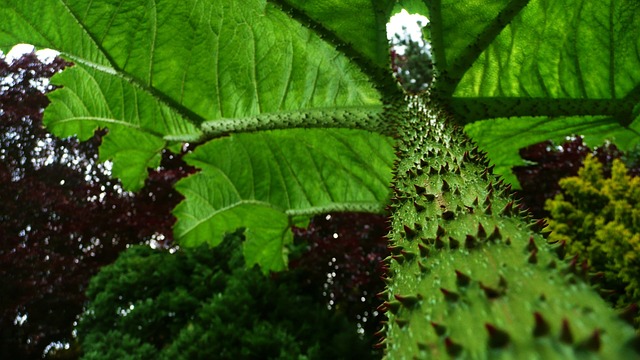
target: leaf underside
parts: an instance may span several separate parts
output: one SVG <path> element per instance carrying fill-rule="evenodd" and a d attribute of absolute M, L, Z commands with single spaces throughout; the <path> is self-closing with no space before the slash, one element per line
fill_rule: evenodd
<path fill-rule="evenodd" d="M 58 136 L 90 137 L 97 127 L 110 129 L 99 156 L 114 161 L 113 172 L 129 190 L 140 189 L 147 175 L 147 168 L 158 166 L 160 152 L 181 142 L 200 142 L 205 138 L 201 125 L 265 118 L 273 119 L 336 108 L 364 109 L 356 117 L 364 118 L 370 109 L 399 94 L 380 86 L 378 74 L 389 66 L 384 28 L 396 1 L 370 1 L 232 0 L 140 1 L 92 0 L 6 0 L 0 10 L 0 49 L 5 51 L 20 41 L 57 50 L 77 64 L 51 80 L 62 87 L 51 94 L 52 103 L 45 113 L 45 123 Z M 638 143 L 640 127 L 635 109 L 640 97 L 640 5 L 635 1 L 540 0 L 404 1 L 398 3 L 410 9 L 428 9 L 432 49 L 440 75 L 431 95 L 487 151 L 498 172 L 515 182 L 508 169 L 521 162 L 517 149 L 548 138 L 557 139 L 578 132 L 593 146 L 607 138 L 624 150 Z M 376 212 L 384 206 L 393 153 L 390 139 L 364 131 L 319 129 L 263 131 L 283 126 L 251 126 L 258 132 L 211 139 L 188 160 L 202 170 L 177 186 L 187 199 L 175 211 L 178 218 L 176 233 L 186 243 L 219 242 L 219 234 L 243 226 L 249 235 L 244 252 L 267 269 L 280 269 L 286 264 L 285 247 L 291 236 L 284 230 L 293 219 L 329 209 L 368 209 Z M 274 221 L 266 226 L 252 211 Z M 339 147 L 347 136 L 353 149 Z M 337 165 L 353 164 L 353 170 Z M 349 162 L 336 160 L 347 155 Z M 210 190 L 205 184 L 220 186 Z"/>

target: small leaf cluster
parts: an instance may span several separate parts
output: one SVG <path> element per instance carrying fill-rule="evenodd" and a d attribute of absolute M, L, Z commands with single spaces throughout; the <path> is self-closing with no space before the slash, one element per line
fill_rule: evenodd
<path fill-rule="evenodd" d="M 359 338 L 354 325 L 348 323 L 346 318 L 328 310 L 325 304 L 314 300 L 296 285 L 293 272 L 265 279 L 257 268 L 246 269 L 240 250 L 241 236 L 235 233 L 214 249 L 203 247 L 181 249 L 173 254 L 168 251 L 153 250 L 147 246 L 133 246 L 123 253 L 114 264 L 105 267 L 93 278 L 88 290 L 89 304 L 77 329 L 84 353 L 84 359 L 135 359 L 142 358 L 171 359 L 286 359 L 369 358 L 372 353 L 367 342 Z"/>
<path fill-rule="evenodd" d="M 595 157 L 588 155 L 584 162 L 584 166 L 578 171 L 578 176 L 565 178 L 559 182 L 563 192 L 546 203 L 546 208 L 550 213 L 550 228 L 552 232 L 549 238 L 550 242 L 566 242 L 568 254 L 577 255 L 587 260 L 591 271 L 603 277 L 601 286 L 615 305 L 621 307 L 640 300 L 640 177 L 634 177 L 628 174 L 627 168 L 621 160 L 614 159 L 610 177 L 605 176 L 602 164 Z"/>

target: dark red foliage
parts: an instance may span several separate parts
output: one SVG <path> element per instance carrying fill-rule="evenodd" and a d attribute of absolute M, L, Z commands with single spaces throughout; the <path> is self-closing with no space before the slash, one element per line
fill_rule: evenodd
<path fill-rule="evenodd" d="M 307 244 L 307 251 L 291 262 L 291 268 L 297 270 L 310 290 L 325 298 L 329 307 L 345 312 L 350 318 L 358 322 L 369 337 L 378 329 L 381 316 L 375 309 L 382 302 L 374 295 L 384 290 L 385 285 L 381 278 L 385 273 L 381 261 L 388 255 L 386 235 L 388 233 L 387 218 L 379 215 L 360 213 L 332 213 L 332 214 L 314 217 L 306 229 L 294 228 L 295 241 Z"/>
<path fill-rule="evenodd" d="M 104 131 L 97 132 L 89 141 L 81 143 L 73 139 L 56 139 L 42 127 L 42 112 L 48 101 L 44 93 L 52 89 L 45 80 L 69 64 L 59 59 L 47 64 L 43 63 L 32 53 L 10 63 L 0 59 L 0 79 L 6 79 L 0 89 L 0 256 L 0 359 L 41 358 L 44 350 L 52 342 L 70 342 L 73 325 L 85 302 L 84 292 L 90 278 L 102 266 L 115 260 L 118 253 L 128 245 L 158 239 L 161 246 L 172 241 L 171 228 L 174 220 L 170 212 L 180 199 L 171 186 L 191 170 L 182 163 L 181 156 L 165 154 L 160 169 L 152 172 L 143 190 L 137 196 L 123 191 L 118 182 L 110 179 L 104 166 L 97 163 L 97 149 Z"/>
<path fill-rule="evenodd" d="M 548 217 L 548 213 L 544 209 L 545 199 L 550 199 L 560 192 L 559 180 L 565 177 L 576 176 L 583 163 L 584 158 L 589 154 L 594 155 L 603 165 L 605 176 L 610 176 L 611 167 L 614 159 L 623 157 L 624 153 L 611 143 L 607 143 L 592 150 L 584 144 L 582 136 L 569 138 L 560 147 L 549 141 L 541 142 L 520 150 L 520 154 L 523 159 L 536 163 L 532 165 L 514 167 L 513 171 L 522 187 L 522 191 L 518 191 L 518 195 L 523 198 L 524 203 L 536 218 Z M 630 174 L 636 174 L 640 173 L 640 168 L 631 163 Z"/>

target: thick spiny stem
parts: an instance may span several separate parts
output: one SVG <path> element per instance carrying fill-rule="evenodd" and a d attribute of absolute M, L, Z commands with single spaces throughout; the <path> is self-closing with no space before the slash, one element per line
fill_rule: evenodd
<path fill-rule="evenodd" d="M 486 157 L 461 131 L 448 125 L 444 115 L 416 101 L 410 106 L 404 122 L 398 124 L 399 137 L 398 152 L 400 158 L 395 170 L 390 246 L 399 250 L 388 260 L 389 274 L 386 307 L 389 320 L 386 326 L 386 355 L 391 359 L 460 357 L 522 359 L 527 358 L 562 359 L 592 357 L 628 359 L 638 357 L 634 330 L 621 321 L 584 279 L 589 271 L 558 258 L 554 250 L 539 232 L 545 223 L 529 219 L 526 213 L 519 210 L 506 185 L 491 173 Z"/>

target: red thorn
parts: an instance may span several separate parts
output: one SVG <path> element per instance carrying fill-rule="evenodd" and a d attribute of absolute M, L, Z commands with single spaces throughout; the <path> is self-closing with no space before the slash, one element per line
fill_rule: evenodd
<path fill-rule="evenodd" d="M 455 218 L 455 213 L 453 211 L 449 210 L 442 212 L 442 218 L 445 220 L 451 220 Z"/>
<path fill-rule="evenodd" d="M 447 354 L 453 357 L 457 356 L 462 352 L 463 348 L 461 345 L 454 342 L 448 337 L 445 340 L 445 346 Z"/>
<path fill-rule="evenodd" d="M 401 250 L 401 254 L 407 261 L 411 261 L 411 260 L 415 259 L 416 255 L 415 253 L 406 251 L 405 250 Z"/>
<path fill-rule="evenodd" d="M 403 228 L 405 233 L 408 240 L 412 240 L 416 235 L 416 231 L 412 229 L 406 225 L 403 225 Z"/>
<path fill-rule="evenodd" d="M 506 331 L 499 329 L 491 324 L 487 323 L 486 322 L 485 327 L 489 334 L 489 346 L 492 348 L 499 348 L 507 346 L 510 341 L 510 336 Z"/>
<path fill-rule="evenodd" d="M 534 314 L 535 322 L 533 333 L 534 337 L 540 337 L 549 334 L 550 330 L 550 326 L 539 312 L 535 312 Z"/>
<path fill-rule="evenodd" d="M 443 325 L 433 322 L 431 322 L 431 324 L 435 331 L 438 336 L 441 336 L 445 334 L 446 332 L 446 327 Z"/>
<path fill-rule="evenodd" d="M 536 249 L 534 250 L 532 250 L 529 256 L 528 261 L 528 262 L 532 264 L 536 264 L 538 260 L 537 255 L 538 250 Z"/>
<path fill-rule="evenodd" d="M 455 292 L 450 291 L 443 288 L 440 288 L 440 291 L 443 293 L 445 300 L 454 302 L 458 300 L 460 297 L 460 295 Z"/>
<path fill-rule="evenodd" d="M 423 273 L 427 272 L 428 269 L 426 267 L 421 261 L 418 261 L 418 266 L 421 272 Z"/>
<path fill-rule="evenodd" d="M 429 249 L 421 243 L 419 243 L 418 246 L 420 254 L 423 258 L 428 256 L 429 254 Z"/>
<path fill-rule="evenodd" d="M 422 296 L 418 294 L 417 296 L 411 295 L 404 296 L 400 295 L 394 295 L 394 298 L 398 301 L 404 306 L 408 308 L 415 306 L 422 298 Z"/>
<path fill-rule="evenodd" d="M 480 287 L 484 292 L 486 296 L 490 299 L 495 299 L 501 296 L 503 293 L 497 289 L 496 289 L 486 286 L 482 283 L 480 283 Z"/>
<path fill-rule="evenodd" d="M 513 201 L 509 201 L 504 208 L 501 213 L 504 216 L 509 216 L 512 214 L 513 210 L 513 206 L 514 202 Z"/>
<path fill-rule="evenodd" d="M 472 235 L 466 235 L 465 242 L 465 248 L 470 249 L 474 248 L 476 247 L 478 243 L 476 238 Z"/>
<path fill-rule="evenodd" d="M 547 226 L 546 221 L 544 218 L 540 218 L 542 219 L 539 219 L 530 225 L 531 230 L 537 233 L 539 232 Z"/>
<path fill-rule="evenodd" d="M 446 191 L 445 192 L 450 190 L 450 186 L 447 181 L 443 179 L 442 190 L 442 191 Z"/>
<path fill-rule="evenodd" d="M 477 237 L 482 240 L 486 238 L 487 236 L 487 234 L 484 228 L 481 223 L 478 224 Z"/>
<path fill-rule="evenodd" d="M 469 276 L 457 270 L 455 270 L 456 278 L 456 282 L 458 286 L 466 286 L 470 283 L 471 279 Z"/>
<path fill-rule="evenodd" d="M 488 240 L 493 241 L 498 240 L 502 238 L 502 236 L 499 229 L 497 225 L 495 226 L 493 231 L 489 237 Z"/>
<path fill-rule="evenodd" d="M 564 320 L 563 318 L 560 334 L 560 341 L 561 341 L 567 344 L 572 344 L 573 342 L 573 337 L 569 324 L 568 320 L 565 318 Z"/>
<path fill-rule="evenodd" d="M 590 351 L 596 352 L 600 350 L 601 346 L 601 340 L 600 331 L 601 330 L 597 329 L 592 333 L 592 335 L 583 341 L 579 346 L 579 348 L 580 348 Z"/>

